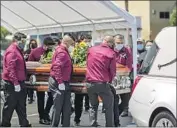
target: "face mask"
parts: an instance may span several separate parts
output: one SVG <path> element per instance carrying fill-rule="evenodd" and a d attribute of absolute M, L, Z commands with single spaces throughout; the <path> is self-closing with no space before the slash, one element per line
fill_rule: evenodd
<path fill-rule="evenodd" d="M 151 47 L 152 46 L 146 46 L 146 50 L 148 51 Z"/>
<path fill-rule="evenodd" d="M 31 48 L 33 49 L 37 47 L 37 44 L 31 44 Z"/>
<path fill-rule="evenodd" d="M 26 44 L 19 41 L 18 43 L 18 47 L 22 50 L 24 49 L 25 45 Z"/>
<path fill-rule="evenodd" d="M 138 50 L 143 50 L 144 49 L 144 45 L 142 44 L 138 44 L 137 47 Z"/>
<path fill-rule="evenodd" d="M 68 50 L 70 54 L 74 49 L 74 47 L 73 46 L 69 46 Z"/>
<path fill-rule="evenodd" d="M 116 44 L 116 45 L 115 49 L 120 50 L 124 47 L 124 44 Z"/>

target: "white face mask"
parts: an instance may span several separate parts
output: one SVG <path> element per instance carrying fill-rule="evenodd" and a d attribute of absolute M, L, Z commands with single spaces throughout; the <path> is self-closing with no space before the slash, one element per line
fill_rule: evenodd
<path fill-rule="evenodd" d="M 74 46 L 69 46 L 68 50 L 70 54 L 74 49 Z"/>
<path fill-rule="evenodd" d="M 124 47 L 124 44 L 116 44 L 116 45 L 115 49 L 120 50 Z"/>
<path fill-rule="evenodd" d="M 151 45 L 149 45 L 145 47 L 147 51 L 148 50 L 151 48 Z"/>

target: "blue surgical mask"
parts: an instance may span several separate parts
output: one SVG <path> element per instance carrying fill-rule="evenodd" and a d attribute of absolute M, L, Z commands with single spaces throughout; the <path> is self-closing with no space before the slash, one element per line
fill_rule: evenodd
<path fill-rule="evenodd" d="M 138 50 L 143 50 L 144 49 L 144 45 L 142 44 L 138 44 L 137 47 Z"/>
<path fill-rule="evenodd" d="M 18 46 L 22 51 L 24 49 L 25 45 L 25 43 L 19 42 L 18 41 Z"/>
<path fill-rule="evenodd" d="M 120 50 L 124 47 L 124 44 L 116 44 L 116 45 L 115 49 Z"/>

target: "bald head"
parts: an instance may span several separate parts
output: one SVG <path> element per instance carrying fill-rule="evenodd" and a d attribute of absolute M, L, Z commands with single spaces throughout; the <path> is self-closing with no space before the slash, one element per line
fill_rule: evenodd
<path fill-rule="evenodd" d="M 74 40 L 70 37 L 71 36 L 65 35 L 62 40 L 62 44 L 66 45 L 68 48 L 69 46 L 74 44 Z"/>
<path fill-rule="evenodd" d="M 106 43 L 112 48 L 113 48 L 115 44 L 114 45 L 114 40 L 113 36 L 105 36 L 104 41 L 104 43 Z"/>

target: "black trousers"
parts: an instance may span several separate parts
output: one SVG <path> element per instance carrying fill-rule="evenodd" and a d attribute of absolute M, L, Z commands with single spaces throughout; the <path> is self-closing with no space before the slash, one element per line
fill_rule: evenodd
<path fill-rule="evenodd" d="M 49 117 L 49 113 L 51 108 L 53 104 L 53 98 L 51 92 L 48 92 L 48 97 L 47 102 L 45 107 L 45 92 L 37 92 L 37 102 L 38 108 L 39 118 L 42 119 L 48 119 Z"/>
<path fill-rule="evenodd" d="M 30 100 L 33 100 L 34 90 L 32 89 L 27 89 L 27 93 Z"/>
<path fill-rule="evenodd" d="M 88 94 L 75 94 L 74 106 L 75 108 L 75 116 L 74 120 L 77 124 L 78 122 L 79 124 L 82 113 L 83 107 L 83 100 L 85 96 L 85 109 L 88 110 L 89 110 L 89 106 L 90 108 L 89 103 L 89 98 Z"/>
<path fill-rule="evenodd" d="M 128 105 L 130 97 L 130 93 L 126 93 L 124 94 L 120 94 L 121 102 L 121 104 L 119 106 L 119 115 L 121 115 L 123 111 L 128 111 Z"/>
<path fill-rule="evenodd" d="M 116 91 L 114 87 L 112 86 L 110 86 L 112 94 L 113 94 L 114 100 L 114 105 L 113 109 L 114 115 L 114 125 L 117 127 L 118 126 L 120 122 L 119 117 L 119 97 L 116 93 Z M 102 109 L 104 110 L 105 109 L 104 106 L 104 104 Z"/>
<path fill-rule="evenodd" d="M 114 125 L 114 115 L 113 111 L 114 107 L 114 97 L 112 92 L 111 91 L 110 85 L 106 83 L 92 83 L 87 85 L 89 98 L 90 100 L 91 106 L 90 117 L 90 121 L 96 123 L 97 123 L 97 116 L 99 103 L 98 98 L 99 95 L 103 101 L 103 102 L 105 109 L 106 126 L 107 127 L 113 127 Z"/>
<path fill-rule="evenodd" d="M 120 94 L 121 102 L 121 104 L 119 106 L 119 115 L 121 115 L 123 111 L 128 111 L 128 106 L 131 95 L 131 93 L 127 93 L 123 94 Z M 130 73 L 129 78 L 130 76 L 131 88 L 132 90 L 133 81 L 134 83 L 133 76 L 133 69 Z"/>
<path fill-rule="evenodd" d="M 58 127 L 60 122 L 60 118 L 62 115 L 62 123 L 63 127 L 69 127 L 70 125 L 71 108 L 71 88 L 68 82 L 63 83 L 65 84 L 65 90 L 62 90 L 62 91 L 58 89 L 58 82 L 54 79 L 51 77 L 49 77 L 49 89 L 52 93 L 54 103 L 52 115 L 52 125 L 50 126 L 54 127 Z"/>
<path fill-rule="evenodd" d="M 16 111 L 19 119 L 19 122 L 20 126 L 25 127 L 27 127 L 29 125 L 29 121 L 27 120 L 26 107 L 27 90 L 24 82 L 20 82 L 21 90 L 20 92 L 15 92 L 14 86 L 11 82 L 7 81 L 5 81 L 4 84 L 4 91 L 5 101 L 2 112 L 2 122 L 1 126 L 4 127 L 10 127 L 11 125 L 11 120 L 14 110 Z"/>
<path fill-rule="evenodd" d="M 120 122 L 119 119 L 119 97 L 116 93 L 116 91 L 114 87 L 112 86 L 110 86 L 111 90 L 112 94 L 113 92 L 114 100 L 114 108 L 113 106 L 114 111 L 113 109 L 114 115 L 114 123 L 116 127 L 118 126 Z"/>

